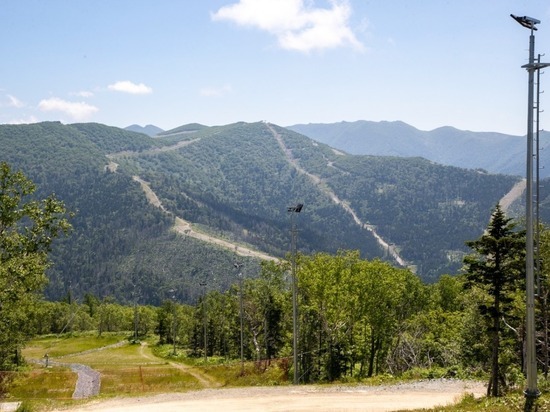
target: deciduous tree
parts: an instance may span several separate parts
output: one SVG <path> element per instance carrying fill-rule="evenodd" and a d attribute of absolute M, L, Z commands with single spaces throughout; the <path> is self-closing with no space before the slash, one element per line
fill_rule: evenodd
<path fill-rule="evenodd" d="M 21 172 L 14 172 L 6 162 L 0 164 L 0 368 L 8 369 L 18 362 L 17 350 L 28 338 L 33 329 L 27 319 L 47 281 L 45 272 L 49 265 L 48 253 L 50 252 L 53 239 L 70 230 L 69 216 L 63 203 L 52 195 L 42 200 L 36 200 L 32 198 L 36 186 Z"/>

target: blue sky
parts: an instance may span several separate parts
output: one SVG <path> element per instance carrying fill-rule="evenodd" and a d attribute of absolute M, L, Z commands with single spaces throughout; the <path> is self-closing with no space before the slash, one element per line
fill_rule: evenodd
<path fill-rule="evenodd" d="M 475 131 L 493 131 L 522 135 L 526 133 L 527 101 L 527 72 L 519 67 L 527 62 L 529 31 L 512 20 L 509 13 L 532 16 L 542 21 L 536 34 L 536 52 L 550 56 L 550 3 L 546 0 L 371 0 L 112 0 L 2 0 L 0 34 L 0 123 L 28 123 L 49 120 L 72 122 L 97 122 L 119 127 L 153 124 L 166 130 L 191 122 L 214 125 L 265 120 L 283 126 L 301 123 L 328 123 L 359 120 L 386 121 L 402 120 L 424 131 L 446 126 Z M 550 130 L 550 71 L 541 77 L 541 90 L 549 90 L 541 99 L 541 126 Z"/>

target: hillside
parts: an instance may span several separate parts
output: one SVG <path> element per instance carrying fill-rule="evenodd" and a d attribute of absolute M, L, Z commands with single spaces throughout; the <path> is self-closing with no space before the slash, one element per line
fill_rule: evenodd
<path fill-rule="evenodd" d="M 328 124 L 304 124 L 289 126 L 289 129 L 297 132 L 351 154 L 359 154 L 381 156 L 420 157 L 442 164 L 469 169 L 483 169 L 489 172 L 525 176 L 525 137 L 489 132 L 475 132 L 459 130 L 451 127 L 443 127 L 430 131 L 422 131 L 402 122 L 381 122 L 357 121 Z M 541 149 L 541 165 L 547 167 L 540 170 L 541 177 L 550 177 L 550 152 Z M 550 133 L 542 131 L 540 135 L 540 147 L 544 148 L 550 146 Z"/>
<path fill-rule="evenodd" d="M 290 224 L 287 206 L 304 203 L 304 211 L 295 217 L 299 231 L 298 246 L 302 253 L 356 249 L 366 258 L 380 258 L 415 266 L 420 276 L 429 281 L 444 273 L 454 273 L 460 266 L 465 240 L 476 238 L 486 226 L 491 208 L 519 179 L 438 165 L 419 158 L 356 156 L 348 155 L 287 129 L 266 123 L 243 123 L 214 127 L 192 125 L 152 138 L 142 134 L 93 123 L 68 125 L 53 122 L 19 126 L 0 125 L 0 147 L 5 161 L 24 172 L 39 185 L 39 195 L 54 192 L 76 213 L 73 234 L 57 242 L 47 295 L 57 300 L 70 292 L 79 299 L 87 292 L 101 297 L 112 296 L 122 300 L 157 304 L 175 291 L 178 301 L 193 302 L 207 289 L 225 289 L 236 280 L 232 262 L 236 259 L 245 260 L 245 276 L 257 275 L 259 260 L 236 255 L 227 244 L 283 258 L 289 250 Z M 194 233 L 204 233 L 202 240 L 184 230 L 182 235 L 173 230 L 177 219 L 184 219 Z M 145 182 L 158 199 L 156 206 L 149 201 L 140 182 Z M 204 242 L 207 237 L 225 242 Z"/>

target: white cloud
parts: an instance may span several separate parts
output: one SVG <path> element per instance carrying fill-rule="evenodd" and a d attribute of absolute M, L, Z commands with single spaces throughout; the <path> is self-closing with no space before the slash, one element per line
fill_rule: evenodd
<path fill-rule="evenodd" d="M 71 102 L 60 99 L 55 97 L 40 101 L 38 108 L 43 111 L 56 111 L 64 113 L 76 120 L 84 120 L 88 118 L 93 114 L 99 110 L 97 107 L 88 104 L 84 102 Z"/>
<path fill-rule="evenodd" d="M 7 95 L 8 101 L 9 99 L 8 106 L 9 107 L 20 108 L 24 107 L 24 103 L 22 102 L 14 96 L 10 95 Z"/>
<path fill-rule="evenodd" d="M 346 46 L 359 50 L 363 50 L 363 46 L 358 40 L 348 25 L 348 21 L 351 14 L 351 8 L 348 0 L 330 0 L 331 8 L 315 8 L 310 5 L 314 2 L 302 0 L 240 0 L 238 3 L 221 8 L 211 16 L 213 20 L 227 20 L 242 26 L 255 27 L 268 32 L 276 36 L 281 48 L 305 52 Z"/>
<path fill-rule="evenodd" d="M 127 93 L 132 94 L 149 94 L 153 92 L 152 88 L 142 83 L 136 84 L 130 81 L 119 81 L 115 83 L 108 86 L 109 90 Z"/>
<path fill-rule="evenodd" d="M 94 96 L 94 93 L 90 91 L 78 91 L 80 92 L 75 92 L 70 94 L 79 97 L 85 98 L 89 98 Z"/>
<path fill-rule="evenodd" d="M 200 90 L 200 95 L 204 97 L 220 97 L 225 95 L 231 92 L 233 90 L 232 89 L 231 85 L 225 85 L 223 86 L 218 88 L 212 87 L 207 87 Z"/>

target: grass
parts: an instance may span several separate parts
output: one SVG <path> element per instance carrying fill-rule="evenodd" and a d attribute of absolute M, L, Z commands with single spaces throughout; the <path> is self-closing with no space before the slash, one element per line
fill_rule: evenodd
<path fill-rule="evenodd" d="M 45 336 L 31 341 L 23 351 L 24 356 L 28 359 L 42 359 L 47 353 L 50 358 L 65 356 L 99 348 L 113 344 L 126 339 L 127 334 L 113 333 L 105 333 L 99 338 L 96 332 L 91 333 L 69 334 L 63 336 L 53 335 Z"/>
<path fill-rule="evenodd" d="M 126 340 L 127 334 L 106 334 L 100 338 L 95 334 L 82 334 L 61 337 L 51 336 L 33 340 L 23 352 L 25 358 L 41 359 L 47 352 L 53 362 L 60 356 L 59 362 L 85 364 L 100 372 L 102 376 L 100 397 L 129 396 L 196 390 L 209 385 L 214 387 L 290 385 L 288 365 L 283 361 L 275 361 L 270 364 L 255 365 L 252 361 L 245 363 L 243 372 L 240 361 L 227 362 L 224 358 L 209 357 L 207 361 L 202 358 L 188 358 L 182 350 L 175 356 L 171 354 L 172 346 L 156 346 L 152 340 L 149 345 L 126 344 L 93 352 L 88 351 L 101 348 Z M 56 366 L 47 368 L 37 365 L 30 365 L 28 370 L 17 374 L 7 400 L 23 400 L 28 410 L 42 410 L 73 406 L 82 402 L 71 400 L 77 377 L 69 368 Z M 525 399 L 520 390 L 501 398 L 475 398 L 469 395 L 453 406 L 419 410 L 416 412 L 519 412 L 524 410 Z M 538 412 L 550 411 L 550 383 L 541 380 L 539 387 L 544 394 L 538 399 Z M 396 383 L 396 377 L 382 375 L 359 383 L 370 385 Z M 339 384 L 354 384 L 350 382 L 339 382 Z"/>
<path fill-rule="evenodd" d="M 454 405 L 429 409 L 424 409 L 408 412 L 524 412 L 525 398 L 522 392 L 513 392 L 499 398 L 489 398 L 485 397 L 477 399 L 470 395 L 465 396 L 460 402 Z M 550 398 L 547 394 L 543 394 L 537 401 L 537 408 L 532 411 L 542 412 L 546 412 L 550 411 Z"/>
<path fill-rule="evenodd" d="M 36 367 L 26 372 L 18 373 L 10 390 L 10 397 L 16 399 L 71 399 L 72 394 L 76 383 L 76 376 L 69 368 L 44 368 Z"/>

